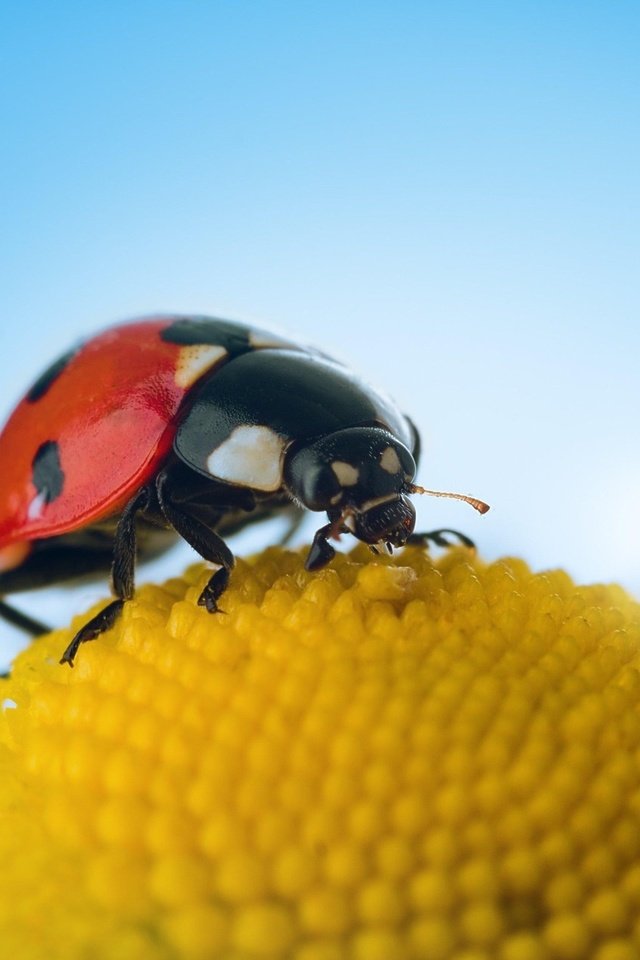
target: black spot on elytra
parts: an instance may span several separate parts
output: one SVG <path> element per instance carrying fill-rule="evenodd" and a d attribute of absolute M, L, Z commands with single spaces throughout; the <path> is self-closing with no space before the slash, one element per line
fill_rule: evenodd
<path fill-rule="evenodd" d="M 32 479 L 38 493 L 42 495 L 46 504 L 50 503 L 61 494 L 64 483 L 64 474 L 61 468 L 58 442 L 52 441 L 47 441 L 38 448 L 32 464 Z"/>
<path fill-rule="evenodd" d="M 218 318 L 194 316 L 176 319 L 159 334 L 162 340 L 182 346 L 209 345 L 222 346 L 231 356 L 246 352 L 252 349 L 250 342 L 251 327 Z"/>
<path fill-rule="evenodd" d="M 44 396 L 78 351 L 79 347 L 74 347 L 56 360 L 41 374 L 32 386 L 26 395 L 26 400 L 33 403 L 39 400 Z"/>

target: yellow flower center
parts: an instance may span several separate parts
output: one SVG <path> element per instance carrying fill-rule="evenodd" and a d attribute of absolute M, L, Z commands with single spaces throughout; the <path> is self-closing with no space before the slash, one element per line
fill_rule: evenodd
<path fill-rule="evenodd" d="M 417 548 L 375 560 L 362 547 L 317 574 L 305 574 L 300 555 L 273 549 L 237 567 L 220 615 L 209 615 L 195 603 L 209 573 L 200 565 L 162 587 L 142 587 L 113 631 L 81 648 L 73 671 L 56 661 L 86 614 L 70 628 L 38 640 L 18 658 L 11 678 L 2 681 L 5 707 L 0 723 L 0 956 L 16 960 L 476 960 L 638 960 L 640 952 L 640 608 L 617 587 L 576 587 L 562 571 L 533 575 L 519 559 L 486 565 L 462 551 L 451 551 L 435 562 Z"/>

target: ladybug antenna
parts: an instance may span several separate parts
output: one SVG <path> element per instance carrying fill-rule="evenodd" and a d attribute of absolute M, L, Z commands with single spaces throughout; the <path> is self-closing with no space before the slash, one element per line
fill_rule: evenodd
<path fill-rule="evenodd" d="M 476 498 L 470 496 L 454 493 L 430 490 L 415 484 L 407 484 L 407 489 L 410 494 L 424 494 L 436 497 L 441 497 L 454 499 L 463 501 L 469 504 L 482 515 L 489 511 L 490 507 L 488 504 Z"/>

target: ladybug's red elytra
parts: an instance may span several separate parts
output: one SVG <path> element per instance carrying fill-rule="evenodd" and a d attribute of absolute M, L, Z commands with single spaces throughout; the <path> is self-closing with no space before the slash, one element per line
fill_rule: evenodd
<path fill-rule="evenodd" d="M 465 536 L 445 530 L 414 534 L 415 512 L 409 494 L 426 493 L 463 499 L 483 514 L 490 508 L 475 498 L 426 490 L 413 483 L 419 451 L 419 436 L 411 421 L 386 397 L 326 355 L 252 326 L 215 318 L 192 316 L 165 316 L 131 321 L 104 331 L 64 354 L 37 379 L 10 417 L 0 436 L 0 596 L 112 569 L 113 600 L 78 632 L 60 660 L 72 665 L 80 645 L 110 628 L 134 592 L 134 560 L 158 555 L 179 536 L 216 567 L 197 602 L 213 613 L 227 585 L 235 558 L 222 537 L 278 511 L 326 511 L 328 520 L 316 533 L 305 562 L 308 570 L 322 569 L 336 554 L 329 541 L 349 532 L 376 551 L 429 540 L 446 545 L 448 532 L 471 544 Z M 47 628 L 0 600 L 0 615 L 37 636 Z"/>

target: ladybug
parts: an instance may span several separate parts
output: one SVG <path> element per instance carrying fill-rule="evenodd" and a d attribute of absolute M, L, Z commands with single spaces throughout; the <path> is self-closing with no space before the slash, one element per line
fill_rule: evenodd
<path fill-rule="evenodd" d="M 325 354 L 250 325 L 202 316 L 163 316 L 136 320 L 106 330 L 65 353 L 38 378 L 12 414 L 0 436 L 0 596 L 111 569 L 114 600 L 80 629 L 59 661 L 72 666 L 79 647 L 111 627 L 134 592 L 134 561 L 158 555 L 180 537 L 216 567 L 197 602 L 213 614 L 228 584 L 235 558 L 222 536 L 277 512 L 326 511 L 328 521 L 315 534 L 306 561 L 307 570 L 319 570 L 336 555 L 331 542 L 348 532 L 376 551 L 429 540 L 447 545 L 446 530 L 414 535 L 415 511 L 408 495 L 425 492 L 464 500 L 483 514 L 489 507 L 475 498 L 425 490 L 413 483 L 420 439 L 411 421 L 386 397 Z M 45 626 L 0 601 L 0 615 L 34 635 L 47 631 Z"/>

